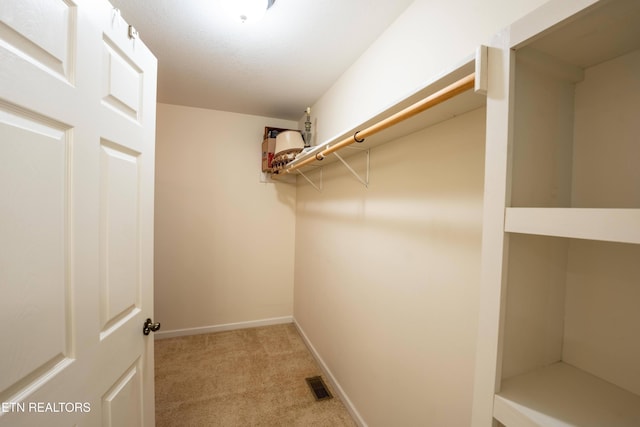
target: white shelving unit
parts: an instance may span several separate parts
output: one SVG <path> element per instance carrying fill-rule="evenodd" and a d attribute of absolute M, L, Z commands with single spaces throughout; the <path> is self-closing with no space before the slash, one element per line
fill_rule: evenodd
<path fill-rule="evenodd" d="M 473 421 L 474 426 L 640 426 L 640 0 L 574 1 L 553 0 L 496 36 L 489 57 L 489 90 L 487 104 L 487 146 L 482 292 Z"/>

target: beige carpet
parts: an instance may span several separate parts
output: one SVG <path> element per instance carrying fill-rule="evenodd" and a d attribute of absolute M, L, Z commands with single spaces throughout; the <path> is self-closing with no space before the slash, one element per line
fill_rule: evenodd
<path fill-rule="evenodd" d="M 271 326 L 159 340 L 155 342 L 156 422 L 157 427 L 171 426 L 356 426 L 345 407 L 329 386 L 334 399 L 319 401 L 315 400 L 304 378 L 321 375 L 321 371 L 306 347 L 293 324 Z"/>

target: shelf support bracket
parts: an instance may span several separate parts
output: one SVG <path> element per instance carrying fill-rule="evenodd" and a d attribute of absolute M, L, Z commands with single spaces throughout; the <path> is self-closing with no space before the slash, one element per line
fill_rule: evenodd
<path fill-rule="evenodd" d="M 343 158 L 336 152 L 332 152 L 343 164 L 355 178 L 367 188 L 368 188 L 369 181 L 370 159 L 370 149 L 365 150 L 366 158 L 366 167 L 365 178 L 362 178 Z"/>
<path fill-rule="evenodd" d="M 322 179 L 323 177 L 322 172 L 322 168 L 320 168 L 320 180 L 319 185 L 317 185 L 306 175 L 300 170 L 298 168 L 297 172 L 315 189 L 319 192 L 323 191 L 322 190 Z"/>

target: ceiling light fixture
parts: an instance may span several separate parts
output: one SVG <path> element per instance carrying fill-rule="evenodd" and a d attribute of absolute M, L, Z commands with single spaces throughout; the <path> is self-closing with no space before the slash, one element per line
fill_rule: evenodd
<path fill-rule="evenodd" d="M 263 18 L 266 12 L 275 2 L 275 0 L 226 0 L 225 4 L 231 15 L 240 20 L 240 22 L 245 23 L 256 22 Z"/>

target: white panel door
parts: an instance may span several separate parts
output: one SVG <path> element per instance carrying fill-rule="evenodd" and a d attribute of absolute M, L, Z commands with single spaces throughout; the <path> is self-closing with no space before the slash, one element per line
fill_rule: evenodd
<path fill-rule="evenodd" d="M 0 0 L 0 331 L 0 426 L 72 426 L 77 425 L 134 426 L 154 426 L 153 363 L 153 340 L 141 332 L 145 318 L 152 318 L 153 200 L 156 60 L 140 40 L 129 37 L 128 26 L 106 0 Z"/>

